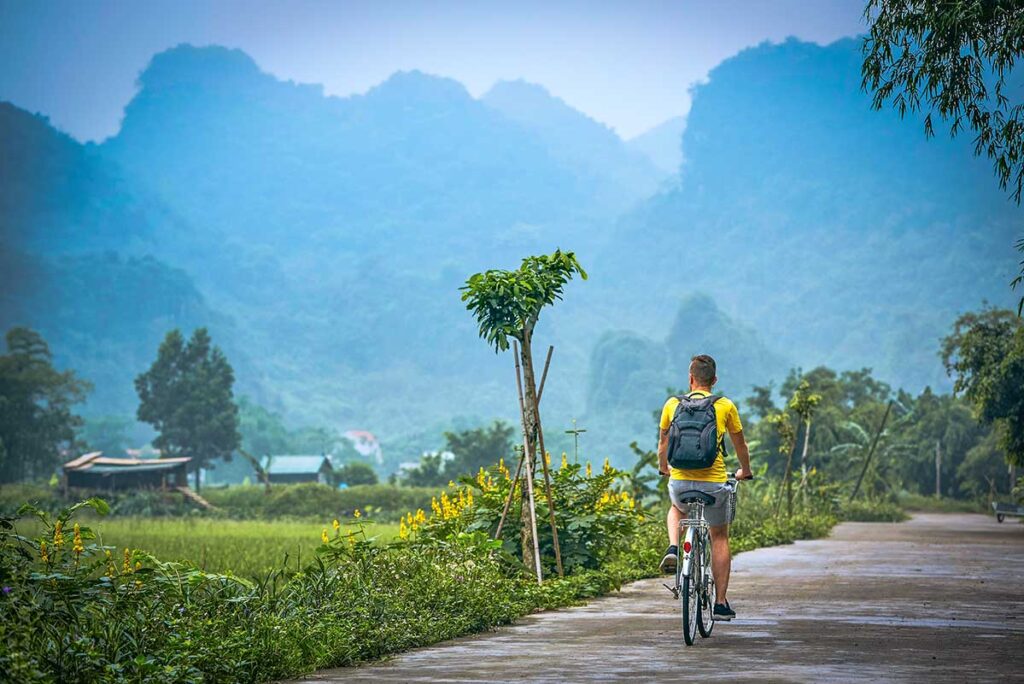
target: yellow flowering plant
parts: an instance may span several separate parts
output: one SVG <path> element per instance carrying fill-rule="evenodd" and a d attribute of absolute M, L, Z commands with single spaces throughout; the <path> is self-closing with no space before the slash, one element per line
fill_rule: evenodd
<path fill-rule="evenodd" d="M 366 535 L 366 523 L 371 522 L 360 509 L 354 509 L 350 520 L 343 522 L 338 519 L 332 519 L 331 526 L 335 535 L 330 535 L 327 527 L 322 528 L 321 535 L 321 545 L 317 553 L 336 560 L 367 556 L 377 538 Z M 366 506 L 364 510 L 368 514 L 374 509 L 370 506 Z"/>
<path fill-rule="evenodd" d="M 555 501 L 556 517 L 564 566 L 567 572 L 585 568 L 594 568 L 617 551 L 636 530 L 642 519 L 642 510 L 629 492 L 621 491 L 623 473 L 613 468 L 607 459 L 600 474 L 563 460 L 561 467 L 552 473 L 552 490 Z M 496 466 L 462 478 L 432 500 L 429 517 L 424 511 L 410 512 L 400 521 L 399 536 L 403 542 L 422 544 L 449 543 L 463 535 L 493 536 L 512 484 L 511 474 L 501 459 Z M 521 542 L 518 521 L 521 511 L 521 496 L 515 496 L 500 541 L 505 557 L 521 561 Z M 554 555 L 545 496 L 537 496 L 538 537 L 542 555 L 553 571 Z M 535 492 L 544 491 L 543 475 L 539 473 L 534 484 Z"/>

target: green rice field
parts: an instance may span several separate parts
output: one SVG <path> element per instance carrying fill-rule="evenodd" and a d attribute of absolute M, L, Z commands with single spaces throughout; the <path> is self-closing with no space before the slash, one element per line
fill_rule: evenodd
<path fill-rule="evenodd" d="M 98 535 L 97 544 L 144 550 L 164 561 L 190 561 L 202 569 L 213 572 L 231 572 L 240 576 L 262 575 L 282 567 L 287 561 L 287 569 L 294 572 L 313 559 L 316 550 L 321 544 L 321 534 L 325 527 L 330 535 L 335 534 L 330 521 L 256 520 L 225 520 L 210 518 L 165 518 L 124 517 L 93 519 L 87 523 Z M 362 529 L 367 537 L 386 543 L 398 537 L 398 526 L 393 524 L 367 523 L 354 524 L 350 519 L 342 522 L 342 533 Z"/>

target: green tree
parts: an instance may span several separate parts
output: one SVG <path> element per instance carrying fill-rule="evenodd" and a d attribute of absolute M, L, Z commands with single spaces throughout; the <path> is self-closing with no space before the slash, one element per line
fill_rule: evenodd
<path fill-rule="evenodd" d="M 452 479 L 445 472 L 445 459 L 441 452 L 423 454 L 417 466 L 404 471 L 402 478 L 402 484 L 415 487 L 441 487 Z"/>
<path fill-rule="evenodd" d="M 247 397 L 243 396 L 238 400 L 239 418 L 239 430 L 241 437 L 241 445 L 248 452 L 260 458 L 269 454 L 282 454 L 291 452 L 291 436 L 280 415 L 265 408 L 253 402 Z"/>
<path fill-rule="evenodd" d="M 899 465 L 906 460 L 912 445 L 897 441 L 900 433 L 898 429 L 885 429 L 876 436 L 877 427 L 872 429 L 853 421 L 849 421 L 842 425 L 850 440 L 832 447 L 832 453 L 844 457 L 836 463 L 835 475 L 849 481 L 858 481 L 868 498 L 876 499 L 882 496 L 895 496 L 902 486 Z"/>
<path fill-rule="evenodd" d="M 952 136 L 969 127 L 974 137 L 974 152 L 991 158 L 1000 188 L 1010 187 L 1012 197 L 1019 205 L 1024 187 L 1024 104 L 1014 83 L 1006 84 L 1024 50 L 1024 5 L 1017 0 L 869 0 L 864 13 L 870 29 L 864 41 L 863 88 L 873 93 L 873 105 L 878 110 L 890 101 L 901 116 L 926 109 L 924 128 L 926 136 L 934 136 L 933 113 L 949 125 Z M 1024 261 L 1021 262 L 1021 274 L 1013 282 L 1014 288 L 1024 282 Z M 1018 306 L 1018 316 L 1024 309 L 1024 296 Z M 1016 246 L 1024 253 L 1024 238 Z"/>
<path fill-rule="evenodd" d="M 954 324 L 953 332 L 943 340 L 941 355 L 947 371 L 954 379 L 954 392 L 962 392 L 974 407 L 980 420 L 995 427 L 998 437 L 998 445 L 1010 463 L 1024 466 L 1024 322 L 1008 310 L 989 308 L 980 312 L 963 314 Z"/>
<path fill-rule="evenodd" d="M 778 412 L 778 408 L 775 403 L 773 398 L 774 388 L 774 383 L 770 383 L 766 386 L 752 386 L 752 395 L 746 399 L 745 404 L 752 414 L 761 419 Z"/>
<path fill-rule="evenodd" d="M 806 464 L 812 419 L 822 399 L 821 395 L 811 392 L 809 381 L 802 381 L 788 404 L 788 409 L 798 416 L 803 428 L 804 436 L 801 452 L 802 485 L 806 478 Z"/>
<path fill-rule="evenodd" d="M 108 455 L 122 453 L 129 445 L 129 438 L 127 432 L 134 422 L 130 417 L 115 415 L 99 415 L 85 418 L 78 436 L 83 443 L 83 447 L 91 451 L 101 451 Z"/>
<path fill-rule="evenodd" d="M 61 372 L 54 368 L 49 347 L 38 333 L 27 328 L 15 327 L 6 332 L 7 353 L 0 356 L 0 482 L 11 482 L 50 476 L 68 450 L 74 447 L 75 433 L 82 423 L 81 418 L 73 413 L 72 406 L 83 401 L 91 386 L 69 370 Z"/>
<path fill-rule="evenodd" d="M 966 471 L 961 471 L 959 467 L 969 452 L 993 431 L 990 426 L 980 424 L 974 417 L 970 404 L 962 397 L 935 394 L 930 388 L 926 388 L 914 399 L 902 393 L 898 401 L 908 407 L 909 415 L 899 437 L 910 448 L 904 457 L 897 462 L 897 470 L 908 489 L 924 494 L 936 494 L 936 449 L 940 451 L 941 463 L 939 475 L 940 494 L 952 496 L 969 492 L 961 479 Z"/>
<path fill-rule="evenodd" d="M 461 475 L 473 475 L 481 468 L 488 468 L 496 464 L 499 459 L 509 457 L 513 451 L 512 437 L 515 432 L 513 427 L 499 420 L 488 427 L 456 432 L 445 432 L 446 450 L 454 454 L 454 459 L 445 465 L 445 472 L 452 475 L 449 480 Z"/>
<path fill-rule="evenodd" d="M 376 472 L 372 466 L 365 462 L 353 461 L 342 466 L 335 471 L 339 481 L 351 486 L 360 485 L 369 485 L 378 484 L 378 477 Z"/>
<path fill-rule="evenodd" d="M 135 384 L 140 400 L 137 416 L 139 420 L 151 424 L 159 433 L 153 444 L 168 456 L 188 456 L 192 458 L 191 466 L 196 474 L 196 490 L 200 488 L 200 468 L 210 466 L 217 459 L 230 460 L 232 452 L 240 446 L 238 408 L 233 399 L 233 370 L 221 350 L 213 345 L 206 328 L 197 328 L 186 345 L 179 330 L 169 332 L 160 346 L 157 359 L 150 369 L 136 377 Z"/>
<path fill-rule="evenodd" d="M 1000 491 L 1010 491 L 1005 458 L 997 445 L 997 434 L 991 431 L 987 436 L 969 450 L 956 469 L 959 490 L 961 494 L 976 498 L 994 494 Z"/>
<path fill-rule="evenodd" d="M 502 458 L 510 457 L 513 452 L 512 437 L 516 430 L 503 421 L 496 420 L 490 427 L 443 433 L 447 444 L 440 452 L 427 454 L 422 457 L 417 467 L 406 471 L 402 481 L 409 486 L 441 486 L 462 476 L 471 476 L 478 472 L 480 468 L 491 468 Z M 447 451 L 453 456 L 448 461 L 441 455 Z"/>
<path fill-rule="evenodd" d="M 519 270 L 492 270 L 472 275 L 461 289 L 462 299 L 478 321 L 480 336 L 498 352 L 509 349 L 511 338 L 519 341 L 523 373 L 525 447 L 528 466 L 525 477 L 529 481 L 537 455 L 538 439 L 542 435 L 532 352 L 533 334 L 543 308 L 562 298 L 565 285 L 577 274 L 586 281 L 587 275 L 573 253 L 556 250 L 553 254 L 523 258 Z M 532 512 L 524 505 L 523 526 L 523 542 L 524 560 L 529 555 L 528 549 L 532 544 Z M 549 505 L 557 564 L 561 572 L 557 533 L 554 528 L 554 507 Z M 544 472 L 549 504 L 551 496 L 546 460 L 543 455 L 540 459 Z"/>

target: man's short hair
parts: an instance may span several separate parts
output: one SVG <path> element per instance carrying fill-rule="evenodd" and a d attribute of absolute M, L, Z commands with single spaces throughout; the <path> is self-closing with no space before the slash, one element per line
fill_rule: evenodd
<path fill-rule="evenodd" d="M 716 362 L 710 355 L 703 354 L 692 357 L 689 369 L 695 380 L 703 386 L 710 387 L 716 378 Z"/>

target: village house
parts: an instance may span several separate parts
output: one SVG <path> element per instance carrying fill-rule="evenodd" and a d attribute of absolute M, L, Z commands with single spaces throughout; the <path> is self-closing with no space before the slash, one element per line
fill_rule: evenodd
<path fill-rule="evenodd" d="M 309 482 L 318 482 L 322 484 L 328 484 L 330 476 L 333 470 L 329 457 L 322 455 L 276 455 L 268 457 L 270 462 L 266 467 L 266 471 L 271 484 L 279 484 Z"/>
<path fill-rule="evenodd" d="M 92 452 L 83 455 L 63 465 L 63 483 L 65 490 L 72 487 L 97 490 L 154 489 L 167 489 L 187 486 L 187 471 L 191 458 L 187 457 L 163 458 L 109 457 L 100 452 Z"/>

